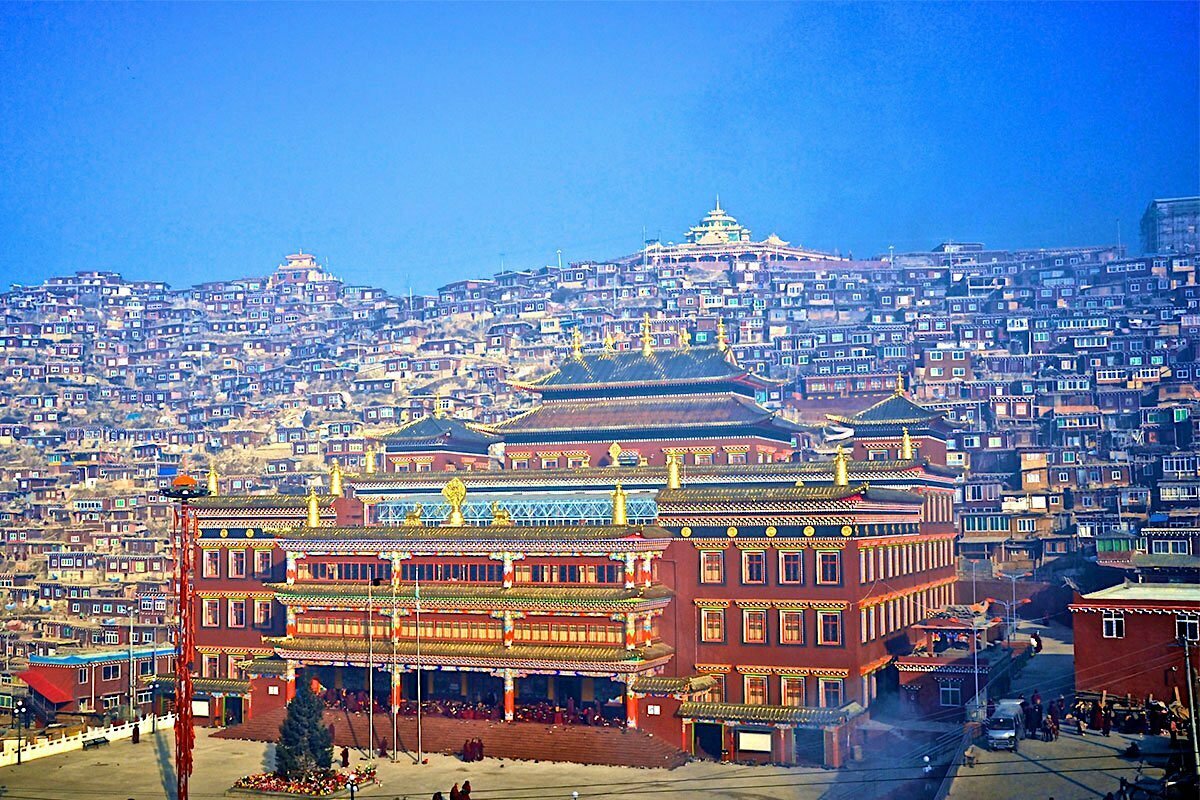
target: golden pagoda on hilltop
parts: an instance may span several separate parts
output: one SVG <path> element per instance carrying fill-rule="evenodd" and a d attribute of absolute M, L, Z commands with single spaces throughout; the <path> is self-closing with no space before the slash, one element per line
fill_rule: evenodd
<path fill-rule="evenodd" d="M 726 244 L 732 242 L 752 242 L 750 229 L 739 224 L 737 220 L 721 208 L 720 201 L 718 196 L 715 203 L 715 207 L 703 218 L 699 224 L 691 227 L 686 235 L 686 242 L 693 244 Z"/>

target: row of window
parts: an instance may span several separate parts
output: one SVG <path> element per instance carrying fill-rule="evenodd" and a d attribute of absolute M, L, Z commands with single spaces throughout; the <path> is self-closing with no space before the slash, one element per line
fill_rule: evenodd
<path fill-rule="evenodd" d="M 247 601 L 242 599 L 227 599 L 224 627 L 235 628 L 246 627 Z M 202 599 L 201 627 L 222 627 L 220 599 Z M 269 628 L 272 621 L 272 602 L 267 599 L 253 599 L 253 626 L 257 628 Z"/>
<path fill-rule="evenodd" d="M 924 619 L 930 607 L 946 607 L 952 600 L 950 586 L 944 586 L 919 591 L 898 598 L 894 598 L 860 610 L 860 641 L 864 643 L 903 629 Z"/>
<path fill-rule="evenodd" d="M 741 550 L 741 584 L 746 585 L 762 585 L 768 583 L 768 562 L 766 550 Z M 815 557 L 816 567 L 815 583 L 821 585 L 841 585 L 841 550 L 816 551 Z M 777 581 L 780 584 L 799 585 L 804 584 L 804 551 L 779 551 Z M 700 554 L 700 584 L 722 584 L 726 582 L 724 550 L 702 550 Z"/>
<path fill-rule="evenodd" d="M 862 584 L 913 574 L 948 566 L 953 563 L 953 543 L 948 540 L 915 542 L 883 547 L 861 547 L 859 551 L 859 577 Z"/>
<path fill-rule="evenodd" d="M 210 548 L 203 551 L 201 571 L 202 578 L 247 578 L 248 555 L 246 548 L 234 548 L 226 550 Z M 270 577 L 272 570 L 272 551 L 265 549 L 252 550 L 254 575 L 259 578 Z M 221 573 L 222 553 L 224 553 L 227 566 L 224 577 Z"/>
<path fill-rule="evenodd" d="M 110 681 L 122 679 L 123 669 L 126 664 L 118 663 L 101 665 L 98 678 L 103 681 Z M 140 677 L 155 674 L 154 659 L 136 659 L 137 673 Z M 90 683 L 92 674 L 96 671 L 94 667 L 82 667 L 77 670 L 77 681 L 79 685 L 86 685 Z"/>
<path fill-rule="evenodd" d="M 791 707 L 802 707 L 808 705 L 806 677 L 780 676 L 777 691 L 772 685 L 771 676 L 749 674 L 742 677 L 743 703 L 749 705 L 779 705 Z M 844 680 L 840 678 L 817 678 L 816 704 L 824 708 L 840 708 L 845 702 Z M 703 698 L 706 702 L 727 702 L 726 675 L 716 675 L 717 683 Z"/>
<path fill-rule="evenodd" d="M 1123 613 L 1118 611 L 1104 611 L 1102 617 L 1102 629 L 1103 637 L 1118 639 L 1125 637 L 1125 617 Z M 1200 641 L 1200 617 L 1194 616 L 1176 616 L 1176 638 L 1192 642 Z"/>
<path fill-rule="evenodd" d="M 781 645 L 805 645 L 807 640 L 804 610 L 777 610 L 777 631 L 774 641 Z M 844 644 L 842 616 L 842 611 L 814 611 L 816 644 L 822 646 L 839 646 Z M 742 609 L 742 619 L 741 644 L 771 644 L 768 628 L 769 611 L 764 609 Z M 722 644 L 727 643 L 726 618 L 726 609 L 722 608 L 701 608 L 700 642 Z"/>
<path fill-rule="evenodd" d="M 555 584 L 614 584 L 624 582 L 623 566 L 613 563 L 594 565 L 560 564 L 537 565 L 517 564 L 514 569 L 515 582 L 526 584 L 550 583 Z M 401 583 L 428 582 L 458 582 L 499 584 L 504 580 L 503 564 L 489 561 L 480 563 L 401 563 L 399 577 Z M 383 583 L 391 583 L 391 565 L 385 562 L 361 562 L 339 561 L 332 563 L 300 563 L 298 570 L 299 580 L 365 583 L 374 580 Z"/>

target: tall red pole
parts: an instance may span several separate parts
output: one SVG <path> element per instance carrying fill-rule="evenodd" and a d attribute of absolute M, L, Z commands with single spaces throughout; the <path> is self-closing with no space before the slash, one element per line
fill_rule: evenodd
<path fill-rule="evenodd" d="M 176 703 L 175 738 L 176 742 L 177 800 L 189 800 L 189 782 L 193 767 L 194 734 L 192 706 L 195 653 L 194 558 L 199 522 L 189 504 L 190 499 L 207 495 L 206 488 L 187 475 L 180 475 L 164 493 L 180 501 L 180 505 L 174 516 L 175 576 L 178 622 L 175 665 L 176 681 Z"/>

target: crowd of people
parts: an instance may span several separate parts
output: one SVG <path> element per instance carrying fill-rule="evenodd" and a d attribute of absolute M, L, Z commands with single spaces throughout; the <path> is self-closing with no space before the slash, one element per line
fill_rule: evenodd
<path fill-rule="evenodd" d="M 603 727 L 621 727 L 624 723 L 623 715 L 605 716 L 603 706 L 597 701 L 578 705 L 572 696 L 563 704 L 540 701 L 519 705 L 515 708 L 514 717 L 516 721 L 561 725 L 583 725 Z M 495 702 L 495 697 L 475 702 L 456 700 L 433 700 L 421 702 L 422 714 L 469 720 L 503 720 L 503 708 Z M 366 691 L 327 688 L 319 692 L 328 708 L 356 714 L 368 712 L 369 696 Z M 416 716 L 417 703 L 405 699 L 399 706 L 400 716 Z M 373 705 L 376 714 L 387 714 L 391 711 L 377 696 Z"/>

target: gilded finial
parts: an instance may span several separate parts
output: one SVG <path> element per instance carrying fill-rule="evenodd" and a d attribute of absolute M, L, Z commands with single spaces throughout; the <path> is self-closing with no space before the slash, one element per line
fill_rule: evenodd
<path fill-rule="evenodd" d="M 218 496 L 219 492 L 219 480 L 215 465 L 215 462 L 210 462 L 207 477 L 207 489 L 209 496 Z"/>
<path fill-rule="evenodd" d="M 572 348 L 573 358 L 578 361 L 582 361 L 583 336 L 582 335 L 578 328 L 575 328 L 572 335 Z"/>
<path fill-rule="evenodd" d="M 902 430 L 902 436 L 900 452 L 900 460 L 913 460 L 913 443 L 908 428 L 905 426 Z"/>
<path fill-rule="evenodd" d="M 610 466 L 618 466 L 618 460 L 622 452 L 622 449 L 618 443 L 614 442 L 610 445 L 607 452 L 610 460 Z"/>
<path fill-rule="evenodd" d="M 320 516 L 319 501 L 315 491 L 315 487 L 310 487 L 310 492 L 307 498 L 307 512 L 306 523 L 308 527 L 315 528 L 320 526 Z"/>
<path fill-rule="evenodd" d="M 418 502 L 406 515 L 404 525 L 411 527 L 422 526 L 423 505 Z"/>
<path fill-rule="evenodd" d="M 667 489 L 677 489 L 681 488 L 681 473 L 680 464 L 681 458 L 679 454 L 670 452 L 667 456 Z"/>
<path fill-rule="evenodd" d="M 491 526 L 510 526 L 513 524 L 510 512 L 499 505 L 498 501 L 493 501 L 491 509 L 493 514 Z"/>
<path fill-rule="evenodd" d="M 904 381 L 903 370 L 898 366 L 895 381 L 894 394 L 900 396 L 904 394 L 905 386 Z"/>
<path fill-rule="evenodd" d="M 443 397 L 441 391 L 439 390 L 434 393 L 433 410 L 433 415 L 435 419 L 445 418 L 445 411 L 443 407 Z"/>
<path fill-rule="evenodd" d="M 377 470 L 377 465 L 376 461 L 377 455 L 377 449 L 373 446 L 366 450 L 364 461 L 364 469 L 366 474 L 375 474 Z"/>
<path fill-rule="evenodd" d="M 678 332 L 679 349 L 683 350 L 687 350 L 690 348 L 691 336 L 690 332 L 685 328 L 681 328 Z"/>
<path fill-rule="evenodd" d="M 717 326 L 717 349 L 723 353 L 729 349 L 728 341 L 726 335 L 726 328 L 723 320 L 719 320 Z"/>
<path fill-rule="evenodd" d="M 330 471 L 330 494 L 339 497 L 343 496 L 343 491 L 342 472 L 339 463 L 337 459 L 333 459 Z"/>
<path fill-rule="evenodd" d="M 628 524 L 627 515 L 627 493 L 623 490 L 622 485 L 618 482 L 612 494 L 613 504 L 612 521 L 612 525 L 623 526 Z"/>
<path fill-rule="evenodd" d="M 603 342 L 603 351 L 607 354 L 615 353 L 615 339 L 611 331 L 610 331 L 605 334 Z"/>
<path fill-rule="evenodd" d="M 445 523 L 446 526 L 459 527 L 465 525 L 465 520 L 461 508 L 467 492 L 465 485 L 460 478 L 455 477 L 442 489 L 441 493 L 451 508 L 450 514 Z"/>
<path fill-rule="evenodd" d="M 838 487 L 844 487 L 849 486 L 847 457 L 841 444 L 839 444 L 836 451 L 833 462 L 834 470 L 834 485 Z"/>
<path fill-rule="evenodd" d="M 649 358 L 653 353 L 654 338 L 651 328 L 650 316 L 648 312 L 644 314 L 641 326 L 642 356 Z"/>

